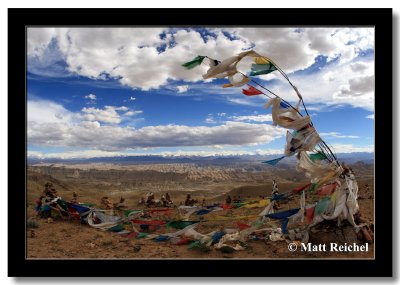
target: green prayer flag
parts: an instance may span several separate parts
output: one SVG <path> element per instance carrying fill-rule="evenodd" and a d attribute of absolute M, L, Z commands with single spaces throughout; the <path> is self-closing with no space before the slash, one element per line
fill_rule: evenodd
<path fill-rule="evenodd" d="M 311 187 L 307 190 L 311 192 L 312 192 L 316 189 L 317 185 L 317 183 L 313 183 L 309 186 Z"/>
<path fill-rule="evenodd" d="M 146 237 L 148 234 L 146 233 L 139 233 L 136 237 L 136 239 L 138 239 Z"/>
<path fill-rule="evenodd" d="M 124 226 L 121 224 L 119 225 L 117 225 L 108 229 L 108 231 L 115 232 L 119 232 L 124 230 Z"/>
<path fill-rule="evenodd" d="M 253 76 L 257 75 L 268 74 L 278 69 L 271 63 L 267 63 L 269 64 L 252 64 L 251 69 L 250 75 Z"/>
<path fill-rule="evenodd" d="M 197 57 L 190 61 L 183 64 L 181 65 L 187 69 L 191 69 L 201 64 L 203 61 L 205 57 L 206 56 L 197 56 Z"/>
<path fill-rule="evenodd" d="M 321 214 L 325 212 L 330 202 L 330 197 L 326 197 L 322 199 L 318 202 L 318 203 L 315 208 L 315 214 L 317 215 Z"/>
<path fill-rule="evenodd" d="M 326 159 L 326 157 L 323 153 L 319 152 L 318 153 L 312 154 L 309 155 L 310 159 L 313 161 L 322 160 Z"/>

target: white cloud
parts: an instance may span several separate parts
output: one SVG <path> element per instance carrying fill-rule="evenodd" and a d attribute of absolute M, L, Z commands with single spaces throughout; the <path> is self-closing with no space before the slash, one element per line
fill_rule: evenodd
<path fill-rule="evenodd" d="M 363 146 L 355 146 L 351 144 L 333 144 L 332 146 L 333 150 L 337 153 L 343 153 L 362 152 L 374 152 L 374 147 L 373 145 Z"/>
<path fill-rule="evenodd" d="M 129 109 L 129 108 L 125 106 L 120 106 L 122 107 L 115 107 L 114 106 L 115 110 L 120 111 L 128 111 Z M 106 106 L 106 108 L 110 108 L 113 106 Z"/>
<path fill-rule="evenodd" d="M 113 157 L 120 156 L 129 155 L 128 153 L 120 152 L 114 152 L 98 150 L 93 150 L 71 151 L 64 152 L 50 153 L 44 153 L 37 151 L 29 151 L 28 149 L 28 153 L 27 156 L 31 158 L 38 158 L 42 159 L 47 158 L 54 158 L 67 159 L 82 158 L 107 157 Z"/>
<path fill-rule="evenodd" d="M 356 72 L 351 69 L 354 63 L 345 63 L 341 65 L 333 64 L 323 68 L 319 72 L 306 75 L 294 75 L 289 78 L 298 89 L 302 95 L 305 103 L 309 110 L 320 110 L 326 107 L 332 108 L 336 106 L 345 105 L 362 108 L 370 111 L 374 111 L 374 63 L 372 59 L 357 60 L 355 63 L 359 63 L 366 67 Z M 287 82 L 281 80 L 270 89 L 281 96 L 286 100 L 292 103 L 298 100 L 296 95 L 293 90 Z"/>
<path fill-rule="evenodd" d="M 63 106 L 53 102 L 45 100 L 28 100 L 27 105 L 27 118 L 28 122 L 34 122 L 39 124 L 44 123 L 69 123 L 76 119 L 77 115 L 67 110 Z"/>
<path fill-rule="evenodd" d="M 115 107 L 117 106 L 106 106 L 102 109 L 92 107 L 88 108 L 85 107 L 81 110 L 83 114 L 81 116 L 84 120 L 89 121 L 93 121 L 111 124 L 119 124 L 122 120 L 121 115 L 116 111 L 126 112 L 122 115 L 127 116 L 133 116 L 144 112 L 140 110 L 134 111 L 129 111 L 129 108 L 125 106 Z"/>
<path fill-rule="evenodd" d="M 92 94 L 87 95 L 85 97 L 86 99 L 95 100 L 97 99 L 96 95 Z"/>
<path fill-rule="evenodd" d="M 136 98 L 131 96 L 129 100 L 130 101 L 135 101 L 136 99 Z"/>
<path fill-rule="evenodd" d="M 369 114 L 371 115 L 366 116 L 366 118 L 374 120 L 374 114 Z"/>
<path fill-rule="evenodd" d="M 137 111 L 129 111 L 125 113 L 124 112 L 124 116 L 134 116 L 140 114 L 141 114 L 144 112 L 140 110 Z"/>
<path fill-rule="evenodd" d="M 328 136 L 336 138 L 360 138 L 359 136 L 351 135 L 341 135 L 340 133 L 336 132 L 329 132 L 327 133 L 320 133 L 320 136 Z"/>
<path fill-rule="evenodd" d="M 184 93 L 188 91 L 189 86 L 187 85 L 183 85 L 175 87 L 177 88 L 178 93 Z"/>
<path fill-rule="evenodd" d="M 85 120 L 92 121 L 97 121 L 107 123 L 115 124 L 119 124 L 121 121 L 120 115 L 116 112 L 117 108 L 113 106 L 105 106 L 105 108 L 104 109 L 92 108 L 94 107 L 86 108 L 86 107 L 81 110 L 84 114 L 83 117 Z"/>
<path fill-rule="evenodd" d="M 240 122 L 226 122 L 225 124 L 211 127 L 203 126 L 167 125 L 153 126 L 147 126 L 140 129 L 135 129 L 128 127 L 122 127 L 106 125 L 102 126 L 97 123 L 87 124 L 87 122 L 73 125 L 61 123 L 49 123 L 39 124 L 34 122 L 29 126 L 28 137 L 29 145 L 92 148 L 102 150 L 114 150 L 133 149 L 155 147 L 199 146 L 220 145 L 233 145 L 238 146 L 262 144 L 268 143 L 280 137 L 284 136 L 285 130 L 268 125 L 262 124 L 252 124 Z"/>
<path fill-rule="evenodd" d="M 166 28 L 28 28 L 28 70 L 44 72 L 57 61 L 64 60 L 70 73 L 101 80 L 105 80 L 109 76 L 117 79 L 124 85 L 145 90 L 160 88 L 171 80 L 182 80 L 188 82 L 203 82 L 201 75 L 208 69 L 204 64 L 188 71 L 180 65 L 200 54 L 221 60 L 253 47 L 259 53 L 270 57 L 288 73 L 305 69 L 314 63 L 317 56 L 327 56 L 328 60 L 339 59 L 330 66 L 310 75 L 291 76 L 292 80 L 299 89 L 307 103 L 317 103 L 325 105 L 346 104 L 372 111 L 374 96 L 374 69 L 372 60 L 363 61 L 356 58 L 363 51 L 374 48 L 374 28 L 229 28 L 223 29 L 209 28 L 215 35 L 204 40 L 199 33 L 193 30 L 176 30 L 172 33 Z M 258 101 L 249 98 L 227 97 L 228 102 L 244 105 L 256 106 Z M 277 87 L 277 94 L 293 98 L 286 82 Z M 250 60 L 245 60 L 239 64 L 239 70 L 247 71 L 251 64 Z M 230 40 L 222 32 L 227 31 L 236 36 L 235 40 Z M 176 86 L 179 93 L 187 91 L 186 85 Z M 277 73 L 261 77 L 282 79 L 282 78 Z M 168 45 L 164 52 L 160 52 L 156 49 L 162 45 Z M 219 92 L 237 92 L 237 90 L 220 90 Z M 161 38 L 160 33 L 165 33 L 165 37 Z M 207 89 L 209 93 L 215 91 Z"/>
<path fill-rule="evenodd" d="M 265 115 L 258 115 L 240 116 L 233 116 L 229 118 L 233 120 L 234 121 L 246 121 L 261 122 L 265 122 L 272 121 L 272 116 L 271 114 L 267 114 Z"/>

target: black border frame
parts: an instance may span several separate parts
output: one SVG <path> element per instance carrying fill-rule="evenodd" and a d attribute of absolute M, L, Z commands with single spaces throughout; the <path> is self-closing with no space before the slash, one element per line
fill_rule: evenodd
<path fill-rule="evenodd" d="M 237 277 L 241 276 L 258 277 L 292 277 L 296 276 L 319 277 L 388 277 L 393 276 L 392 204 L 386 202 L 392 200 L 392 172 L 387 168 L 392 166 L 392 148 L 388 146 L 392 139 L 392 134 L 384 131 L 392 129 L 392 110 L 388 108 L 392 103 L 392 76 L 388 76 L 392 71 L 392 9 L 385 8 L 371 9 L 278 9 L 252 8 L 218 9 L 88 9 L 14 9 L 8 9 L 8 244 L 8 276 L 29 277 L 106 277 L 153 277 L 157 276 L 190 277 Z M 249 260 L 71 260 L 28 260 L 25 256 L 25 205 L 19 201 L 24 201 L 26 176 L 26 68 L 26 41 L 25 34 L 26 26 L 49 26 L 248 26 L 375 26 L 375 93 L 380 100 L 375 100 L 375 184 L 379 186 L 375 194 L 375 218 L 378 241 L 375 245 L 375 260 Z M 71 270 L 66 270 L 71 265 L 74 269 L 71 276 Z"/>

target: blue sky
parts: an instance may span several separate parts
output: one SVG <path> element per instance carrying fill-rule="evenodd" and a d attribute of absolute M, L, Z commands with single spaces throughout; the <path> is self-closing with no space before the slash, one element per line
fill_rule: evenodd
<path fill-rule="evenodd" d="M 286 130 L 271 125 L 270 109 L 262 108 L 268 99 L 263 96 L 245 96 L 240 92 L 243 87 L 221 88 L 222 84 L 229 83 L 228 78 L 203 80 L 202 75 L 208 70 L 206 64 L 187 71 L 180 65 L 200 54 L 221 60 L 250 49 L 271 58 L 286 72 L 302 94 L 314 124 L 323 139 L 337 152 L 373 151 L 374 139 L 374 30 L 367 28 L 316 28 L 300 29 L 294 28 L 181 29 L 157 28 L 148 29 L 86 28 L 28 28 L 28 75 L 27 79 L 28 101 L 28 155 L 40 157 L 84 157 L 138 154 L 152 154 L 175 155 L 183 154 L 204 155 L 251 154 L 255 153 L 278 154 L 284 150 Z M 289 85 L 278 72 L 252 78 L 293 104 L 297 103 L 297 97 Z M 237 66 L 240 71 L 248 73 L 251 62 L 244 61 Z"/>

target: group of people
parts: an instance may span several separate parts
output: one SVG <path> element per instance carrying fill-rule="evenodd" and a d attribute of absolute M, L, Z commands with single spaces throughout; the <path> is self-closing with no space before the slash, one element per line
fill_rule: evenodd
<path fill-rule="evenodd" d="M 168 192 L 162 195 L 161 199 L 160 200 L 156 200 L 155 198 L 155 194 L 151 191 L 146 194 L 146 197 L 142 197 L 139 201 L 139 205 L 145 205 L 148 207 L 155 207 L 160 206 L 165 207 L 169 207 L 173 205 L 173 202 Z"/>
<path fill-rule="evenodd" d="M 68 210 L 68 209 L 65 203 L 58 195 L 52 183 L 46 182 L 44 190 L 41 195 L 36 201 L 36 210 L 42 215 L 49 215 L 52 209 L 61 215 Z M 151 191 L 145 195 L 147 196 L 141 198 L 138 205 L 144 205 L 148 207 L 169 207 L 173 206 L 173 202 L 169 193 L 163 194 L 160 200 L 155 200 L 155 194 Z M 108 196 L 101 197 L 101 205 L 107 209 L 119 209 L 124 207 L 125 199 L 121 197 L 119 203 L 113 203 Z M 239 203 L 243 201 L 240 196 L 233 196 L 233 199 L 229 194 L 224 202 L 228 205 L 235 203 Z M 186 206 L 193 206 L 199 201 L 192 198 L 191 194 L 187 194 L 184 204 Z M 274 178 L 272 181 L 272 197 L 279 194 L 278 186 Z M 78 203 L 78 195 L 73 191 L 73 196 L 70 202 L 74 204 Z M 275 203 L 274 208 L 278 209 L 280 208 L 279 203 Z M 205 206 L 205 199 L 203 199 L 202 206 Z"/>

